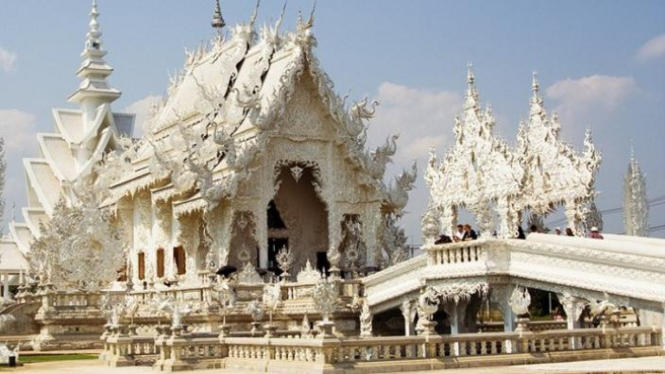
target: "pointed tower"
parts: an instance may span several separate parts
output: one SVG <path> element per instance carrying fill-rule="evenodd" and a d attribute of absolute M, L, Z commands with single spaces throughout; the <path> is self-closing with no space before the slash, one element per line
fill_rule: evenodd
<path fill-rule="evenodd" d="M 220 33 L 225 25 L 226 25 L 225 21 L 223 18 L 220 5 L 219 0 L 215 0 L 215 8 L 212 21 L 211 22 L 211 26 L 217 30 L 219 34 Z"/>
<path fill-rule="evenodd" d="M 103 48 L 101 37 L 103 33 L 99 30 L 97 1 L 93 0 L 92 9 L 90 15 L 91 19 L 89 25 L 90 29 L 86 36 L 85 48 L 81 55 L 82 57 L 82 63 L 76 74 L 82 81 L 78 88 L 69 98 L 69 102 L 80 104 L 83 110 L 85 122 L 90 122 L 94 118 L 94 114 L 96 110 L 100 105 L 113 102 L 121 96 L 121 92 L 109 86 L 106 78 L 113 73 L 113 68 L 106 63 L 103 59 L 107 52 Z"/>
<path fill-rule="evenodd" d="M 647 198 L 646 189 L 646 180 L 640 169 L 637 161 L 635 157 L 633 148 L 631 145 L 631 157 L 627 173 L 624 179 L 624 226 L 626 235 L 635 236 L 648 236 L 648 229 L 649 223 Z"/>
<path fill-rule="evenodd" d="M 106 152 L 117 147 L 116 137 L 132 135 L 134 115 L 129 114 L 113 113 L 110 104 L 121 96 L 121 92 L 109 86 L 106 78 L 114 71 L 103 59 L 106 54 L 102 44 L 98 20 L 99 14 L 96 1 L 93 1 L 85 47 L 81 55 L 82 63 L 76 74 L 82 80 L 77 90 L 69 97 L 69 101 L 80 106 L 76 109 L 53 108 L 55 131 L 51 133 L 37 133 L 39 152 L 37 156 L 22 160 L 25 172 L 28 206 L 16 212 L 22 213 L 23 223 L 18 216 L 17 221 L 10 224 L 10 232 L 13 244 L 25 255 L 29 254 L 32 241 L 40 236 L 40 224 L 47 224 L 58 201 L 63 198 L 67 204 L 75 203 L 76 195 L 73 190 L 78 182 L 91 174 L 94 167 Z"/>

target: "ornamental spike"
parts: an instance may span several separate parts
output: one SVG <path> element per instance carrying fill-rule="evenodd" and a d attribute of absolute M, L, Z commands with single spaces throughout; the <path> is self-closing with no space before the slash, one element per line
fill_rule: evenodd
<path fill-rule="evenodd" d="M 468 63 L 467 66 L 467 82 L 469 86 L 473 85 L 475 81 L 475 79 L 473 71 L 473 65 L 472 63 Z"/>
<path fill-rule="evenodd" d="M 539 83 L 537 77 L 537 72 L 535 71 L 533 71 L 532 76 L 532 90 L 535 94 L 536 93 L 539 91 Z"/>
<path fill-rule="evenodd" d="M 257 18 L 258 12 L 260 6 L 261 0 L 257 0 L 257 2 L 254 10 L 250 18 L 250 28 L 252 28 L 253 29 L 255 22 Z"/>
<path fill-rule="evenodd" d="M 215 0 L 215 8 L 211 25 L 214 29 L 215 28 L 220 34 L 222 29 L 226 24 L 223 18 L 220 5 L 219 0 Z"/>

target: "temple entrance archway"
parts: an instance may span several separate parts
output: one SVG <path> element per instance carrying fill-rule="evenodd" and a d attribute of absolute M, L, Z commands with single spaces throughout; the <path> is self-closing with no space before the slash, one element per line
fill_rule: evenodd
<path fill-rule="evenodd" d="M 315 188 L 320 182 L 316 179 L 314 166 L 302 166 L 294 164 L 292 165 L 280 165 L 278 173 L 278 190 L 268 208 L 268 259 L 270 270 L 276 270 L 278 266 L 276 259 L 277 252 L 285 246 L 292 252 L 294 260 L 289 273 L 296 274 L 303 267 L 308 260 L 317 267 L 323 267 L 327 264 L 319 264 L 321 252 L 326 253 L 328 246 L 328 219 L 326 206 L 317 193 Z"/>

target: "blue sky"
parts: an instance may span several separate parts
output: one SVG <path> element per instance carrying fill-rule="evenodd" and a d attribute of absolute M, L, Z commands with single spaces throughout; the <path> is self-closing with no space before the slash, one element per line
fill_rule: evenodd
<path fill-rule="evenodd" d="M 497 132 L 513 144 L 519 121 L 527 117 L 532 70 L 537 70 L 547 109 L 559 112 L 563 128 L 562 136 L 581 151 L 584 128 L 591 127 L 597 147 L 603 152 L 603 162 L 596 184 L 600 210 L 621 206 L 622 179 L 627 167 L 631 138 L 646 178 L 650 198 L 665 196 L 665 1 L 494 1 L 318 0 L 314 31 L 319 44 L 316 53 L 341 94 L 351 91 L 353 99 L 368 95 L 383 101 L 376 119 L 370 125 L 370 143 L 379 144 L 390 132 L 401 132 L 400 146 L 391 174 L 418 158 L 421 166 L 431 144 L 441 152 L 452 142 L 453 115 L 459 110 L 465 87 L 466 63 L 473 62 L 482 102 L 491 104 L 498 121 Z M 25 204 L 24 180 L 19 158 L 36 154 L 35 131 L 52 131 L 51 107 L 69 107 L 66 98 L 77 86 L 76 72 L 88 25 L 89 1 L 3 0 L 0 6 L 0 133 L 8 143 L 9 176 L 6 189 L 7 215 L 14 200 L 19 207 Z M 213 0 L 99 0 L 100 20 L 108 62 L 116 69 L 109 81 L 124 94 L 113 106 L 116 111 L 128 109 L 145 113 L 147 97 L 162 95 L 168 83 L 168 74 L 182 67 L 185 46 L 192 48 L 214 35 L 210 25 Z M 420 242 L 419 218 L 427 197 L 421 177 L 403 222 L 414 242 Z M 253 8 L 254 1 L 222 1 L 223 14 L 229 25 L 247 19 Z M 285 28 L 294 29 L 298 7 L 308 14 L 314 1 L 288 1 Z M 259 12 L 259 23 L 277 19 L 284 2 L 264 0 Z M 605 216 L 607 232 L 622 232 L 622 213 Z M 651 226 L 665 225 L 665 204 L 651 209 Z M 665 229 L 652 234 L 665 237 Z M 559 211 L 545 222 L 560 217 Z"/>

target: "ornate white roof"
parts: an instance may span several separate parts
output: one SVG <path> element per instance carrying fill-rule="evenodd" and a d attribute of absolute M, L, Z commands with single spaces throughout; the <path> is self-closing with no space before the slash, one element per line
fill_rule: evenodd
<path fill-rule="evenodd" d="M 581 156 L 568 144 L 559 138 L 560 125 L 556 113 L 548 119 L 543 100 L 539 93 L 539 85 L 534 72 L 532 83 L 533 94 L 530 103 L 529 119 L 527 124 L 521 123 L 518 133 L 517 142 L 517 151 L 521 164 L 525 171 L 523 191 L 520 200 L 520 209 L 528 208 L 539 215 L 545 215 L 551 212 L 556 204 L 560 204 L 567 200 L 574 201 L 580 204 L 590 201 L 595 195 L 593 187 L 595 176 L 600 164 L 600 154 L 596 151 L 592 142 L 590 132 L 587 131 L 585 142 L 585 151 Z"/>
<path fill-rule="evenodd" d="M 24 255 L 19 249 L 18 245 L 9 237 L 0 238 L 0 254 L 1 258 L 0 265 L 0 272 L 6 272 L 17 273 L 28 268 L 28 265 Z"/>

